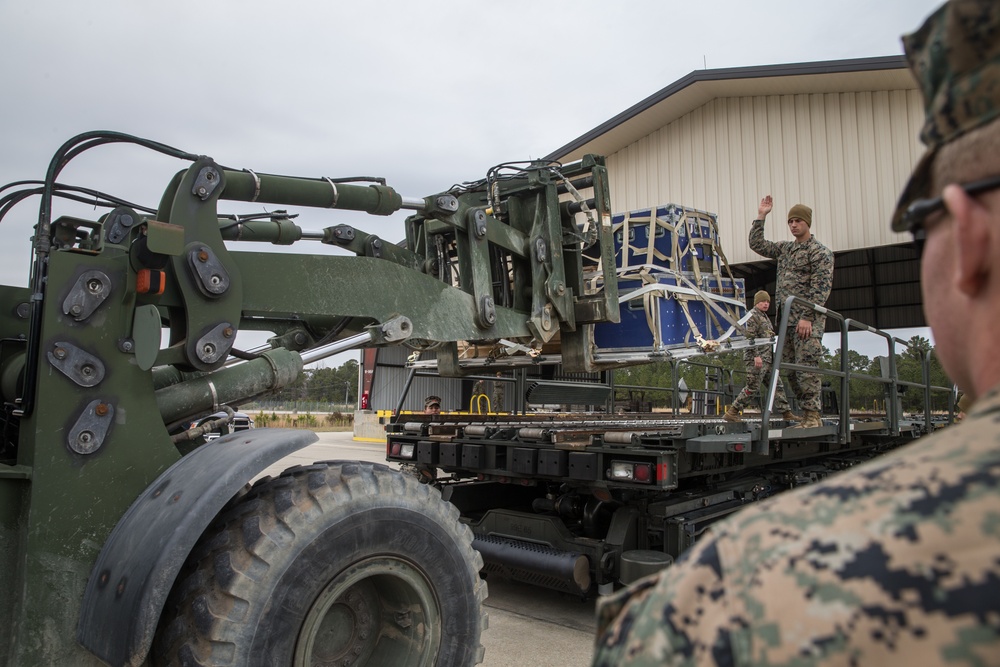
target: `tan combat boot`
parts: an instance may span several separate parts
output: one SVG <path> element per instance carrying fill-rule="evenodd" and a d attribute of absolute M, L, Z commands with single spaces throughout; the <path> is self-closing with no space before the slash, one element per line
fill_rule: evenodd
<path fill-rule="evenodd" d="M 742 422 L 742 418 L 737 410 L 731 406 L 729 406 L 723 415 L 723 419 L 728 422 Z"/>
<path fill-rule="evenodd" d="M 802 418 L 795 414 L 789 409 L 782 412 L 782 419 L 789 421 L 795 421 L 797 422 L 802 420 Z"/>
<path fill-rule="evenodd" d="M 819 412 L 811 410 L 804 410 L 804 417 L 800 423 L 792 428 L 810 428 L 821 427 L 823 424 Z"/>

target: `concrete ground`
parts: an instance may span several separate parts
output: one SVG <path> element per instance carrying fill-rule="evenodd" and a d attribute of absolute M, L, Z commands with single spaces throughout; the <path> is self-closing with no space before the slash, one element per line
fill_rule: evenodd
<path fill-rule="evenodd" d="M 486 650 L 482 667 L 576 667 L 589 665 L 592 659 L 595 630 L 594 600 L 583 601 L 579 598 L 554 591 L 491 578 L 488 582 L 489 595 L 485 603 L 489 616 L 489 627 L 482 640 Z M 318 433 L 319 441 L 269 467 L 264 474 L 276 475 L 288 467 L 326 460 L 363 460 L 384 463 L 384 444 L 354 441 L 351 432 Z"/>

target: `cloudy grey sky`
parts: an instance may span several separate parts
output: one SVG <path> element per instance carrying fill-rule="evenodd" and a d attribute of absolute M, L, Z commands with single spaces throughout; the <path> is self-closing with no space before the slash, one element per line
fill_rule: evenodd
<path fill-rule="evenodd" d="M 0 0 L 0 66 L 4 92 L 0 106 L 0 183 L 44 176 L 51 154 L 76 133 L 97 129 L 123 131 L 211 157 L 228 166 L 301 176 L 380 175 L 405 196 L 424 196 L 481 176 L 495 163 L 543 156 L 694 70 L 901 54 L 900 34 L 914 30 L 940 4 L 939 0 L 756 0 L 527 1 L 387 0 L 379 2 L 224 0 L 214 2 L 129 0 Z M 60 181 L 90 187 L 154 207 L 170 175 L 185 165 L 132 147 L 100 147 L 69 164 Z M 0 283 L 26 285 L 30 229 L 37 216 L 37 198 L 15 208 L 0 225 Z M 310 230 L 348 221 L 393 241 L 401 237 L 400 217 L 364 221 L 332 211 L 303 215 L 299 221 Z M 93 211 L 57 205 L 56 211 L 97 217 Z"/>

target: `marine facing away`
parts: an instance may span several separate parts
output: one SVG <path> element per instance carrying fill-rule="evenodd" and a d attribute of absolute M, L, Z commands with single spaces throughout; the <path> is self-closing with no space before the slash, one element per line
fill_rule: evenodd
<path fill-rule="evenodd" d="M 994 352 L 1000 317 L 1000 4 L 994 0 L 953 0 L 937 10 L 917 32 L 904 38 L 907 57 L 922 90 L 927 111 L 921 137 L 928 149 L 911 176 L 892 218 L 893 231 L 910 231 L 922 254 L 921 281 L 925 311 L 945 371 L 975 401 L 965 421 L 869 462 L 812 485 L 762 501 L 716 525 L 673 566 L 601 602 L 595 666 L 736 664 L 784 665 L 1000 664 L 1000 356 Z"/>

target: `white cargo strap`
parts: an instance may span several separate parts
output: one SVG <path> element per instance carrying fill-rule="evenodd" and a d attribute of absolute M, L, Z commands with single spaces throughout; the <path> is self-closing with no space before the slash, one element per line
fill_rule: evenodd
<path fill-rule="evenodd" d="M 654 349 L 662 348 L 662 334 L 660 326 L 660 300 L 666 298 L 674 298 L 682 309 L 695 342 L 701 349 L 709 349 L 728 338 L 738 331 L 742 333 L 744 324 L 752 313 L 737 321 L 735 313 L 737 308 L 746 307 L 742 301 L 703 291 L 679 272 L 670 271 L 658 266 L 645 265 L 631 270 L 619 270 L 620 279 L 639 280 L 645 284 L 641 287 L 619 297 L 619 304 L 635 300 L 641 297 L 647 324 L 652 336 Z M 711 310 L 715 310 L 730 326 L 724 334 L 713 341 L 706 340 L 690 314 L 687 302 L 692 299 L 702 301 L 705 305 L 717 329 L 723 328 Z M 679 282 L 683 282 L 686 286 L 663 284 L 657 281 L 659 276 L 672 276 Z M 729 311 L 723 306 L 730 306 Z"/>
<path fill-rule="evenodd" d="M 584 225 L 584 232 L 588 231 L 590 225 L 597 226 L 597 220 L 593 212 L 587 204 L 585 199 L 574 186 L 571 181 L 561 174 L 557 169 L 553 168 L 551 171 L 555 173 L 565 185 L 567 190 L 576 202 L 581 204 L 581 212 L 585 213 L 586 221 Z"/>
<path fill-rule="evenodd" d="M 521 352 L 532 358 L 537 357 L 542 351 L 505 339 L 498 339 L 497 346 L 505 349 L 509 353 L 511 351 Z"/>
<path fill-rule="evenodd" d="M 735 313 L 728 312 L 718 304 L 723 303 L 736 304 L 742 307 L 746 307 L 743 303 L 734 299 L 730 299 L 702 291 L 682 274 L 678 274 L 679 279 L 683 282 L 698 295 L 708 308 L 712 309 L 719 313 L 730 325 L 734 325 L 736 320 Z M 722 280 L 720 277 L 720 290 L 722 286 Z"/>
<path fill-rule="evenodd" d="M 679 294 L 699 297 L 704 300 L 720 304 L 726 304 L 737 307 L 745 307 L 745 302 L 736 299 L 705 292 L 699 289 L 679 272 L 672 271 L 659 266 L 644 265 L 637 267 L 632 267 L 630 271 L 619 270 L 618 275 L 620 279 L 629 280 L 640 280 L 651 283 L 619 297 L 619 303 L 624 303 L 635 299 L 647 292 L 660 292 L 665 299 L 674 294 Z M 666 276 L 672 276 L 679 279 L 689 286 L 685 286 L 657 283 L 642 278 L 643 271 L 655 279 L 654 272 Z"/>

